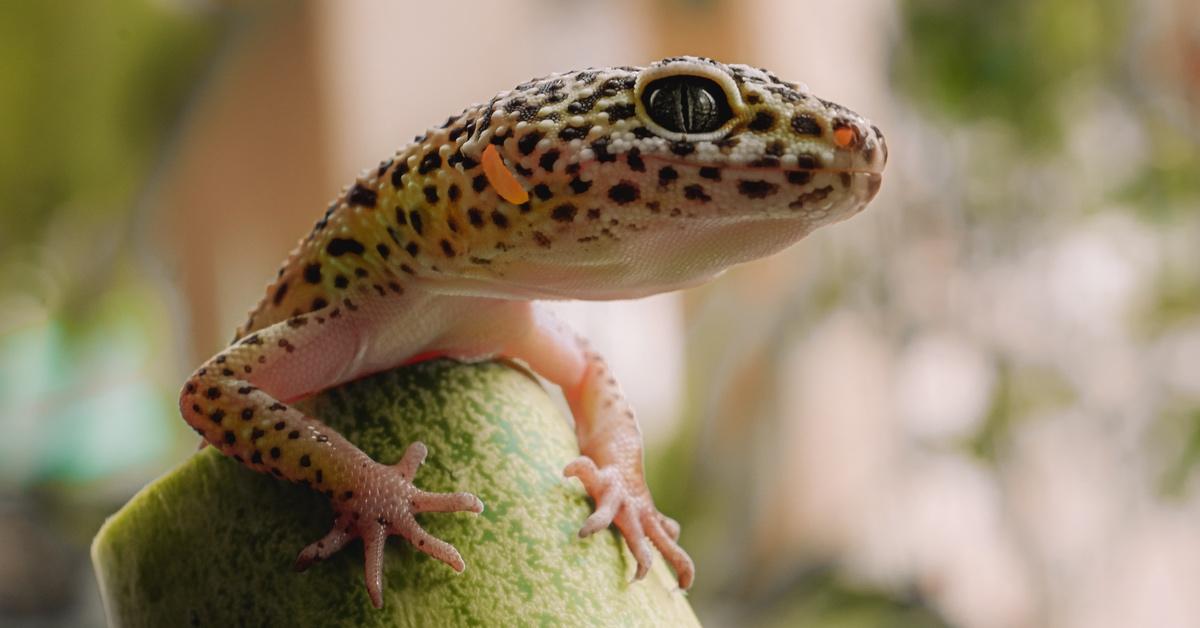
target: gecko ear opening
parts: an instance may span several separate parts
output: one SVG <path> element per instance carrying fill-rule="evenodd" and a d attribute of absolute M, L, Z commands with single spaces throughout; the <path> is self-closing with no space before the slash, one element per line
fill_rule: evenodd
<path fill-rule="evenodd" d="M 482 166 L 486 177 L 488 181 L 502 198 L 512 204 L 521 205 L 529 200 L 528 194 L 512 172 L 508 169 L 494 144 L 488 144 L 482 155 Z"/>

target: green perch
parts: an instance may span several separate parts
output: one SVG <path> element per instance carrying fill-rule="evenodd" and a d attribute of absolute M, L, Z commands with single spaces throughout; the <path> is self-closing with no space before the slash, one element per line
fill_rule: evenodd
<path fill-rule="evenodd" d="M 463 513 L 420 515 L 429 532 L 460 547 L 468 568 L 461 575 L 400 540 L 389 541 L 384 562 L 384 611 L 375 611 L 362 585 L 363 559 L 359 552 L 341 552 L 299 574 L 290 569 L 298 548 L 325 534 L 334 515 L 326 499 L 311 490 L 247 470 L 210 447 L 144 489 L 104 524 L 93 542 L 92 555 L 110 626 L 301 626 L 620 625 L 693 626 L 699 624 L 668 568 L 659 559 L 645 580 L 631 583 L 636 564 L 614 530 L 580 540 L 576 531 L 592 510 L 578 480 L 562 478 L 561 468 L 578 455 L 572 430 L 541 387 L 524 373 L 499 363 L 463 364 L 441 359 L 375 375 L 325 392 L 301 404 L 302 410 L 324 419 L 378 461 L 398 462 L 410 442 L 424 441 L 430 452 L 414 483 L 428 491 L 472 491 L 486 504 L 480 516 Z"/>

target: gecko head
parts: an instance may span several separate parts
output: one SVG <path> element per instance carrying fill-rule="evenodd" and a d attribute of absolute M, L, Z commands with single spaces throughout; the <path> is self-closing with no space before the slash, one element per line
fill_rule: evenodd
<path fill-rule="evenodd" d="M 616 298 L 643 295 L 698 283 L 735 264 L 776 253 L 820 226 L 850 217 L 862 209 L 877 193 L 888 152 L 880 130 L 846 107 L 815 97 L 805 86 L 784 81 L 768 71 L 695 57 L 676 57 L 643 68 L 621 67 L 559 74 L 523 84 L 481 107 L 462 152 L 478 157 L 489 144 L 495 146 L 508 172 L 530 195 L 515 213 L 513 236 L 529 246 L 502 245 L 489 259 L 492 274 L 535 295 L 577 298 Z M 503 210 L 505 198 L 491 198 Z"/>

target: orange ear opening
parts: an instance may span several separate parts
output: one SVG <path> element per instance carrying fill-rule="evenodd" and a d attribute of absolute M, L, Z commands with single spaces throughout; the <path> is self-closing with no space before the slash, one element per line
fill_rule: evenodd
<path fill-rule="evenodd" d="M 505 165 L 494 144 L 488 144 L 482 154 L 482 165 L 484 173 L 488 181 L 502 198 L 510 203 L 517 205 L 524 204 L 529 200 L 529 196 L 512 173 Z"/>

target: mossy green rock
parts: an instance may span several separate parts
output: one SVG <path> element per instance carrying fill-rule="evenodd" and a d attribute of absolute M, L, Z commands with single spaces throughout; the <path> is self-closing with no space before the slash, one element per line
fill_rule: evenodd
<path fill-rule="evenodd" d="M 395 538 L 389 541 L 385 561 L 384 609 L 371 607 L 363 582 L 363 554 L 359 542 L 302 574 L 290 569 L 299 550 L 328 531 L 333 514 L 325 499 L 310 490 L 249 471 L 209 447 L 144 489 L 102 527 L 91 550 L 111 626 L 289 626 L 698 625 L 695 616 L 660 558 L 645 581 L 631 583 L 633 560 L 614 530 L 581 540 L 575 533 L 592 508 L 578 482 L 562 478 L 561 468 L 578 454 L 571 429 L 540 386 L 525 374 L 501 364 L 465 365 L 438 360 L 374 376 L 324 393 L 301 406 L 329 423 L 379 461 L 397 462 L 411 441 L 426 442 L 430 455 L 415 477 L 417 485 L 432 491 L 472 491 L 482 499 L 486 509 L 479 517 L 464 513 L 419 515 L 428 532 L 457 546 L 468 565 L 462 575 Z"/>

